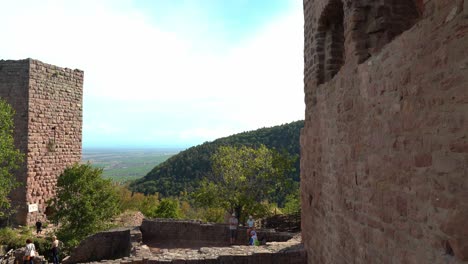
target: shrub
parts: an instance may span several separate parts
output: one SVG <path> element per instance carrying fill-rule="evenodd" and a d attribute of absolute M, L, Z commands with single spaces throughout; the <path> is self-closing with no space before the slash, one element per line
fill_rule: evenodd
<path fill-rule="evenodd" d="M 26 239 L 32 239 L 39 254 L 44 254 L 47 256 L 48 251 L 51 246 L 51 241 L 50 237 L 42 238 L 38 238 L 34 236 L 30 228 L 25 227 L 18 229 L 7 228 L 9 227 L 0 229 L 0 244 L 7 246 L 7 250 L 12 249 L 17 249 L 23 247 L 25 247 L 26 243 Z"/>
<path fill-rule="evenodd" d="M 178 200 L 170 198 L 166 198 L 161 200 L 161 201 L 154 212 L 155 213 L 149 217 L 170 218 L 174 218 L 176 219 L 181 218 L 181 213 Z"/>
<path fill-rule="evenodd" d="M 111 226 L 110 220 L 120 212 L 118 195 L 111 181 L 102 178 L 102 169 L 98 168 L 94 168 L 89 164 L 76 164 L 68 168 L 59 176 L 57 184 L 57 196 L 48 203 L 54 210 L 53 220 L 61 224 L 57 234 L 68 246 L 73 247 L 77 245 L 85 237 L 105 229 Z"/>

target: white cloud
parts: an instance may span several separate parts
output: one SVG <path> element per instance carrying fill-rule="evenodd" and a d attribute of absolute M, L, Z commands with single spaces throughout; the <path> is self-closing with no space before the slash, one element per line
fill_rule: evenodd
<path fill-rule="evenodd" d="M 3 12 L 0 23 L 9 26 L 0 28 L 0 34 L 9 41 L 0 41 L 0 59 L 21 59 L 30 57 L 63 67 L 78 68 L 85 71 L 85 106 L 84 129 L 85 139 L 108 133 L 127 135 L 139 131 L 141 139 L 163 137 L 169 139 L 173 133 L 175 140 L 182 139 L 188 142 L 201 142 L 234 133 L 303 119 L 304 111 L 302 75 L 303 71 L 302 46 L 302 13 L 300 8 L 294 8 L 292 12 L 276 19 L 262 28 L 249 39 L 242 41 L 239 45 L 212 52 L 196 49 L 202 41 L 192 34 L 181 32 L 169 32 L 151 22 L 149 18 L 131 6 L 131 1 L 111 1 L 97 1 L 91 0 L 69 1 L 50 0 L 46 1 L 0 1 Z M 124 120 L 132 121 L 134 116 L 138 116 L 137 120 L 148 121 L 130 125 Z M 189 33 L 191 24 L 184 29 Z M 159 130 L 171 132 L 154 133 Z"/>

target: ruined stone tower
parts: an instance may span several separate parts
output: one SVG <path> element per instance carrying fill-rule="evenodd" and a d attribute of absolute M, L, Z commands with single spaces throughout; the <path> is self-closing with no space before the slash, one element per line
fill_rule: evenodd
<path fill-rule="evenodd" d="M 303 241 L 307 250 L 309 263 L 466 263 L 468 259 L 468 0 L 304 0 L 305 34 L 304 60 L 306 65 L 304 75 L 306 108 L 305 125 L 301 137 L 301 184 Z"/>
<path fill-rule="evenodd" d="M 18 210 L 13 220 L 19 224 L 30 224 L 45 218 L 47 200 L 54 196 L 57 178 L 65 167 L 81 160 L 83 72 L 54 66 L 30 59 L 16 61 L 6 60 L 0 60 L 0 97 L 6 100 L 17 111 L 14 118 L 15 130 L 15 144 L 25 156 L 25 161 L 21 168 L 16 175 L 22 186 L 16 189 L 12 194 L 12 203 Z"/>

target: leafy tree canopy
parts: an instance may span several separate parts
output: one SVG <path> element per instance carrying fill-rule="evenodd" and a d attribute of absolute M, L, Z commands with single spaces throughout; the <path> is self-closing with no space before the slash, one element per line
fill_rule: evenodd
<path fill-rule="evenodd" d="M 235 211 L 242 221 L 244 212 L 255 215 L 261 215 L 267 208 L 263 202 L 271 199 L 280 193 L 286 193 L 290 192 L 291 180 L 286 177 L 286 172 L 290 171 L 295 159 L 285 154 L 281 154 L 276 151 L 261 145 L 257 148 L 253 148 L 244 146 L 239 147 L 225 146 L 221 146 L 216 153 L 212 156 L 213 171 L 212 175 L 204 178 L 201 183 L 201 187 L 195 192 L 194 199 L 200 205 L 207 207 L 214 207 L 219 206 L 231 212 Z"/>
<path fill-rule="evenodd" d="M 166 198 L 161 200 L 154 213 L 154 216 L 160 218 L 172 218 L 176 219 L 181 217 L 181 213 L 178 200 L 169 198 Z"/>
<path fill-rule="evenodd" d="M 64 242 L 68 242 L 70 246 L 76 245 L 87 236 L 107 228 L 112 217 L 119 213 L 119 198 L 116 190 L 112 184 L 111 179 L 102 179 L 102 169 L 93 167 L 89 164 L 76 164 L 66 169 L 59 177 L 57 184 L 57 195 L 49 202 L 55 213 L 51 218 L 61 224 L 58 235 Z"/>
<path fill-rule="evenodd" d="M 148 194 L 159 193 L 162 197 L 177 196 L 184 192 L 192 192 L 199 188 L 203 177 L 212 173 L 212 163 L 211 156 L 222 146 L 231 146 L 236 147 L 245 146 L 253 148 L 263 145 L 271 149 L 288 153 L 293 156 L 299 156 L 300 149 L 299 140 L 301 128 L 304 126 L 304 121 L 297 121 L 288 124 L 267 128 L 263 128 L 253 131 L 241 133 L 202 144 L 188 149 L 174 156 L 157 166 L 143 178 L 132 183 L 130 187 L 133 191 Z M 299 159 L 297 159 L 292 168 L 287 174 L 288 178 L 292 179 L 299 183 Z M 278 196 L 276 202 L 280 204 L 284 202 L 284 197 Z"/>
<path fill-rule="evenodd" d="M 11 205 L 8 196 L 13 189 L 19 185 L 15 177 L 12 172 L 18 168 L 23 159 L 23 156 L 18 149 L 15 148 L 13 134 L 13 122 L 14 110 L 4 100 L 0 98 L 0 217 L 6 217 L 10 212 Z"/>

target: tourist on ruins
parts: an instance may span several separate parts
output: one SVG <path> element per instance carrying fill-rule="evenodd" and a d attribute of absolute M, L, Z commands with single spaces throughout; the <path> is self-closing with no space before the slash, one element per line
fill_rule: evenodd
<path fill-rule="evenodd" d="M 258 238 L 255 230 L 252 230 L 249 235 L 250 237 L 249 241 L 249 245 L 254 246 L 259 245 L 258 240 Z"/>
<path fill-rule="evenodd" d="M 31 239 L 27 239 L 26 242 L 26 247 L 24 256 L 23 261 L 24 259 L 24 264 L 34 264 L 34 260 L 33 260 L 36 255 L 36 252 L 35 245 L 33 244 Z"/>
<path fill-rule="evenodd" d="M 250 228 L 254 228 L 255 226 L 255 222 L 252 216 L 253 215 L 249 215 L 249 217 L 247 221 L 247 227 Z"/>
<path fill-rule="evenodd" d="M 53 263 L 55 264 L 59 264 L 59 255 L 58 257 L 59 251 L 59 241 L 55 235 L 52 238 L 53 241 L 52 244 L 51 252 L 52 250 Z"/>
<path fill-rule="evenodd" d="M 237 234 L 238 220 L 236 217 L 235 213 L 232 213 L 232 215 L 230 219 L 229 220 L 230 239 L 230 244 L 234 244 L 236 237 L 237 239 Z"/>
<path fill-rule="evenodd" d="M 36 230 L 37 234 L 40 234 L 42 231 L 42 222 L 39 220 L 38 220 L 35 225 L 36 225 Z"/>
<path fill-rule="evenodd" d="M 247 233 L 249 236 L 250 232 L 251 231 L 255 229 L 255 222 L 252 216 L 253 215 L 249 215 L 249 217 L 246 223 L 247 229 L 248 227 Z"/>

